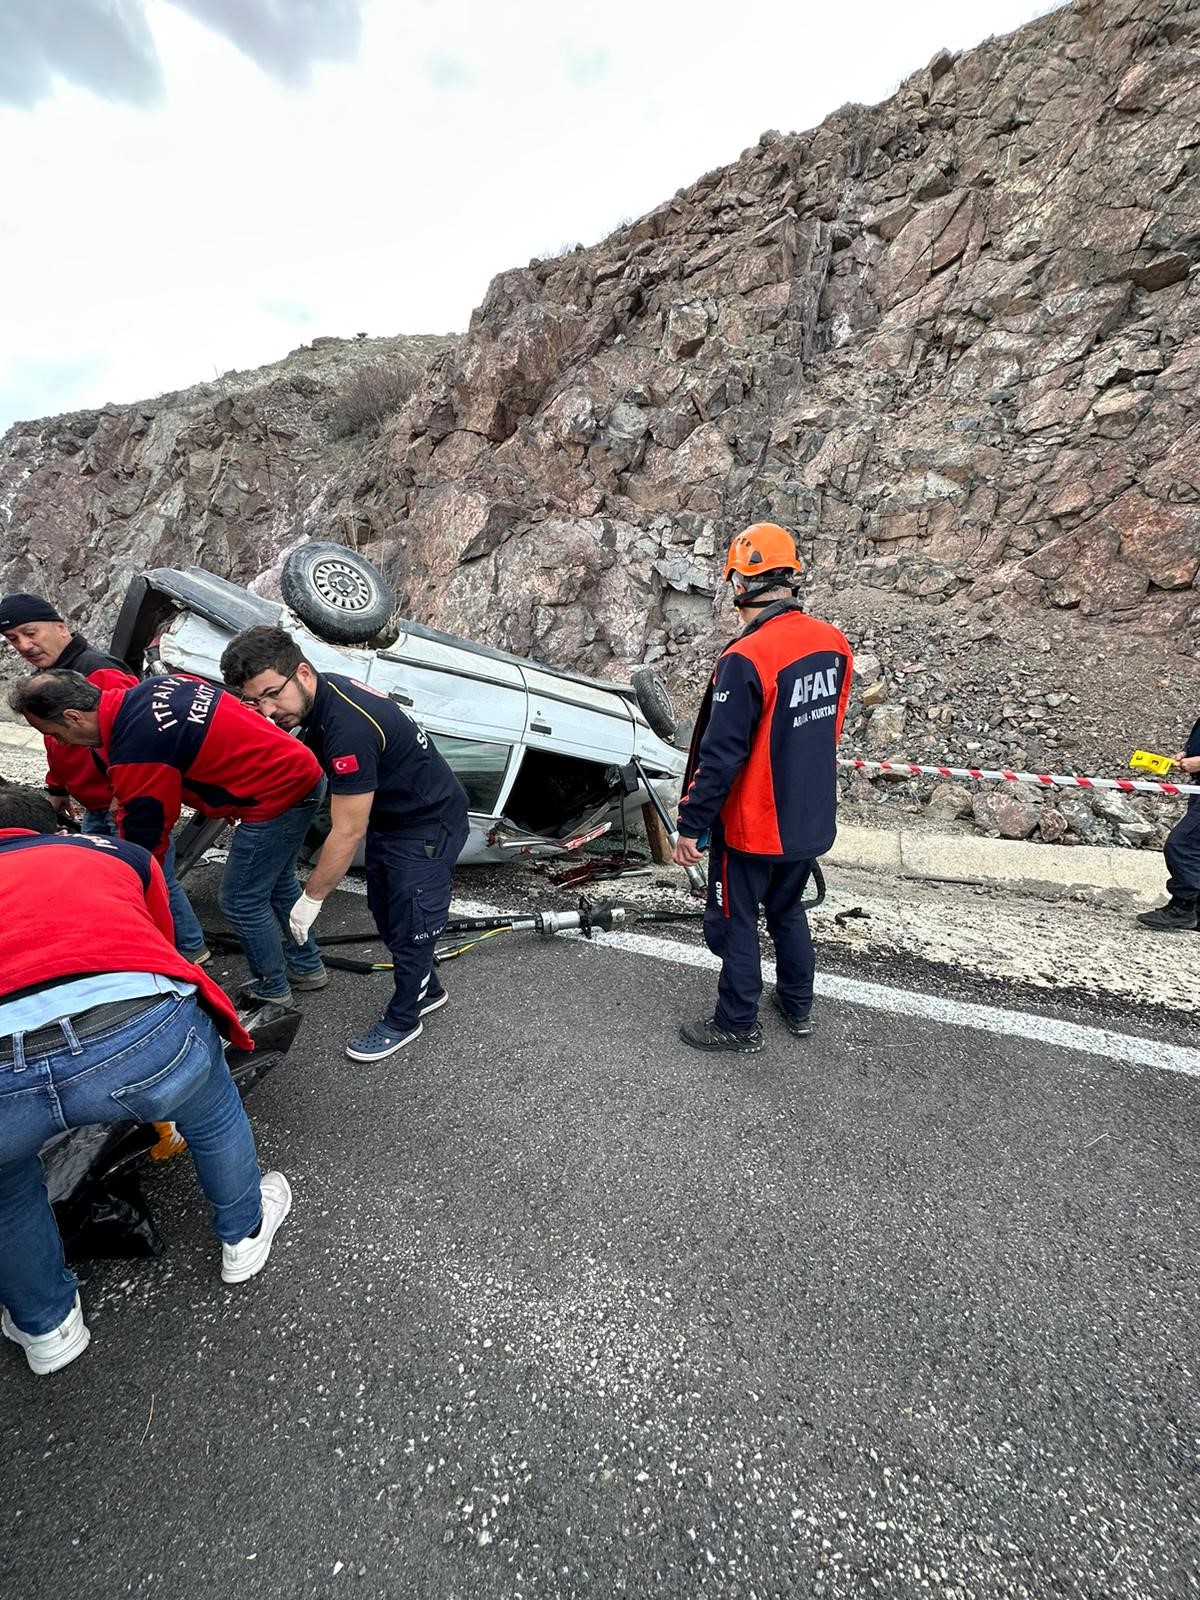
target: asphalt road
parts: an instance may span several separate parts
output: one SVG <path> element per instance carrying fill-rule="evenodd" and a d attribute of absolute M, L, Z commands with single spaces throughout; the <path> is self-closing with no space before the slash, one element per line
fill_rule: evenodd
<path fill-rule="evenodd" d="M 13 1600 L 124 1595 L 319 1597 L 739 1596 L 1170 1597 L 1198 1594 L 1196 1202 L 1199 1080 L 961 1027 L 828 1002 L 806 1043 L 769 1024 L 768 1050 L 756 1058 L 701 1058 L 676 1041 L 675 1021 L 712 1003 L 709 973 L 581 944 L 498 938 L 444 969 L 452 1000 L 404 1057 L 369 1067 L 345 1061 L 340 1043 L 380 1006 L 388 979 L 345 975 L 303 1004 L 307 1020 L 291 1055 L 250 1101 L 263 1158 L 288 1172 L 297 1203 L 261 1278 L 227 1290 L 186 1158 L 153 1173 L 150 1193 L 170 1250 L 158 1263 L 96 1263 L 83 1289 L 93 1346 L 72 1368 L 35 1380 L 14 1348 L 0 1351 L 0 1569 Z M 365 902 L 340 895 L 320 927 L 366 925 Z"/>

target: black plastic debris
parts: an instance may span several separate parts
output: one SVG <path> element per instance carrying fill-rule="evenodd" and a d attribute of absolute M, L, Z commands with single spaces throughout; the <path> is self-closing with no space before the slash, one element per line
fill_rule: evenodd
<path fill-rule="evenodd" d="M 58 1136 L 42 1150 L 44 1180 L 58 1223 L 69 1262 L 103 1256 L 130 1259 L 161 1255 L 164 1246 L 143 1197 L 138 1169 L 159 1137 L 153 1125 L 121 1124 L 76 1128 Z"/>
<path fill-rule="evenodd" d="M 77 1128 L 56 1137 L 41 1152 L 45 1184 L 61 1231 L 68 1262 L 98 1259 L 144 1259 L 161 1255 L 165 1247 L 143 1190 L 143 1179 L 152 1168 L 150 1152 L 160 1138 L 154 1125 L 126 1122 Z M 241 1022 L 256 1043 L 253 1052 L 226 1045 L 226 1059 L 242 1099 L 280 1063 L 293 1043 L 301 1021 L 300 1011 L 275 1004 L 239 1013 Z"/>
<path fill-rule="evenodd" d="M 849 919 L 869 919 L 870 913 L 862 907 L 856 906 L 835 914 L 834 921 L 837 926 L 845 928 Z"/>

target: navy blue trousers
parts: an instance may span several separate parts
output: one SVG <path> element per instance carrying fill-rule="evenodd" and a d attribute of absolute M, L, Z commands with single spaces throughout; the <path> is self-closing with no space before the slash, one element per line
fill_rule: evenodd
<path fill-rule="evenodd" d="M 1200 802 L 1200 797 L 1192 797 L 1184 816 L 1172 829 L 1164 845 L 1164 854 L 1169 873 L 1167 888 L 1169 894 L 1180 900 L 1195 901 L 1200 898 Z"/>
<path fill-rule="evenodd" d="M 368 907 L 393 960 L 394 993 L 383 1019 L 388 1027 L 405 1034 L 417 1026 L 421 1006 L 428 994 L 441 992 L 440 980 L 433 973 L 434 942 L 446 925 L 451 902 L 454 865 L 469 833 L 465 825 L 453 833 L 438 825 L 418 837 L 367 829 L 364 859 Z"/>
<path fill-rule="evenodd" d="M 718 1026 L 736 1032 L 747 1032 L 755 1026 L 762 987 L 761 957 L 758 922 L 760 905 L 765 912 L 768 930 L 775 946 L 778 992 L 786 1010 L 799 1017 L 807 1016 L 812 1006 L 815 959 L 806 913 L 800 903 L 813 866 L 811 861 L 778 860 L 729 850 L 718 827 L 711 838 L 709 888 L 704 923 L 706 944 L 722 961 L 714 1019 Z"/>

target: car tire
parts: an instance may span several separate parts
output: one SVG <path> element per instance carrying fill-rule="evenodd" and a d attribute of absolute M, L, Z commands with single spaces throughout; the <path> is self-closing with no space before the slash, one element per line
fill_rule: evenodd
<path fill-rule="evenodd" d="M 649 667 L 640 667 L 633 671 L 630 681 L 635 692 L 637 703 L 652 731 L 665 741 L 675 743 L 677 724 L 674 709 L 668 692 L 661 678 Z"/>
<path fill-rule="evenodd" d="M 342 545 L 329 542 L 311 542 L 298 547 L 285 559 L 279 586 L 286 606 L 321 638 L 338 644 L 360 644 L 372 641 L 387 626 L 394 608 L 394 595 L 376 567 L 364 557 Z"/>

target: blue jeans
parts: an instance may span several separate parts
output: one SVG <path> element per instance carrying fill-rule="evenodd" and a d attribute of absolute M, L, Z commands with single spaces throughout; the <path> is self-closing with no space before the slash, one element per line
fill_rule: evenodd
<path fill-rule="evenodd" d="M 189 957 L 195 956 L 205 945 L 204 933 L 184 889 L 176 876 L 174 841 L 170 842 L 162 863 L 174 925 L 176 949 Z M 109 810 L 85 810 L 81 830 L 84 834 L 115 837 L 117 832 L 116 821 Z"/>
<path fill-rule="evenodd" d="M 69 1018 L 61 1023 L 62 1041 L 51 1051 L 24 1058 L 21 1034 L 13 1036 L 13 1060 L 0 1063 L 0 1298 L 18 1328 L 33 1335 L 49 1332 L 66 1318 L 74 1301 L 78 1281 L 66 1267 L 61 1240 L 45 1188 L 38 1152 L 49 1139 L 67 1129 L 100 1123 L 174 1121 L 188 1144 L 200 1184 L 212 1208 L 214 1231 L 223 1242 L 236 1243 L 255 1231 L 261 1218 L 260 1170 L 251 1129 L 227 1066 L 216 1027 L 192 997 L 170 996 L 104 1034 L 79 1042 Z"/>
<path fill-rule="evenodd" d="M 258 988 L 264 996 L 282 998 L 288 991 L 288 972 L 300 976 L 318 972 L 322 965 L 320 951 L 311 933 L 300 947 L 291 939 L 287 916 L 302 892 L 295 870 L 299 851 L 324 791 L 323 777 L 314 790 L 297 805 L 270 821 L 241 822 L 235 829 L 219 893 L 220 907 L 240 941 Z"/>

